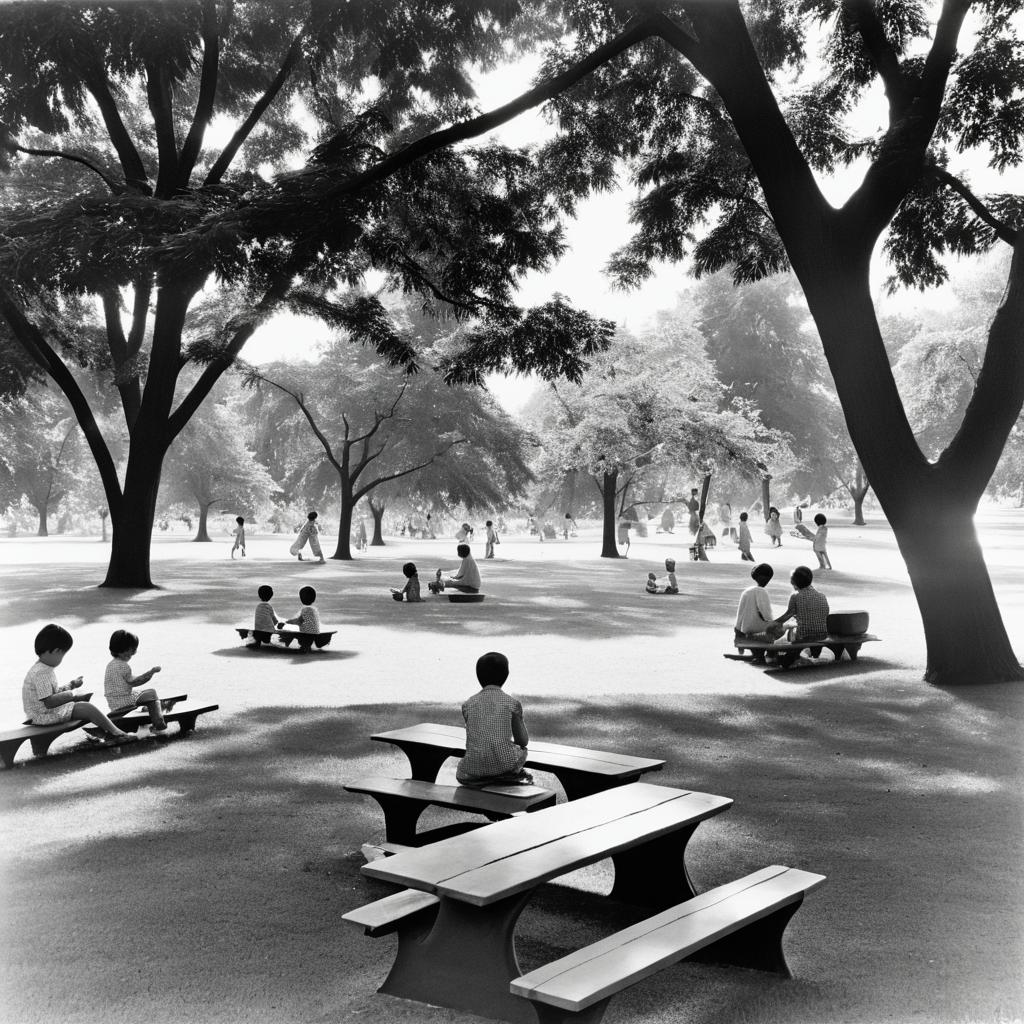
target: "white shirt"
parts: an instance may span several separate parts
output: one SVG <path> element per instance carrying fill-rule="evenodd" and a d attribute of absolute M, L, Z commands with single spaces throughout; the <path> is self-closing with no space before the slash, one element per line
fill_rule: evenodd
<path fill-rule="evenodd" d="M 70 719 L 74 705 L 72 701 L 50 709 L 42 702 L 44 698 L 61 691 L 71 689 L 70 685 L 58 686 L 55 673 L 53 668 L 38 661 L 28 670 L 23 685 L 23 705 L 25 716 L 35 724 L 56 724 Z"/>
<path fill-rule="evenodd" d="M 472 555 L 469 555 L 462 559 L 458 572 L 450 578 L 466 586 L 472 587 L 479 590 L 481 586 L 481 579 L 478 567 Z"/>
<path fill-rule="evenodd" d="M 755 584 L 744 591 L 739 600 L 735 628 L 743 633 L 761 633 L 765 631 L 768 625 L 774 618 L 771 607 L 770 599 L 765 588 Z"/>

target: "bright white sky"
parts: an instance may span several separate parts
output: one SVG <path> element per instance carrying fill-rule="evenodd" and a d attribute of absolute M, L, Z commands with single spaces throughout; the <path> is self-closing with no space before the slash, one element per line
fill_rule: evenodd
<path fill-rule="evenodd" d="M 683 265 L 663 265 L 638 291 L 627 293 L 613 290 L 602 272 L 612 252 L 625 243 L 630 235 L 629 204 L 635 193 L 628 180 L 622 180 L 619 191 L 598 195 L 580 204 L 577 218 L 567 225 L 567 253 L 550 271 L 528 275 L 519 292 L 523 305 L 539 304 L 559 291 L 579 307 L 633 329 L 641 328 L 657 311 L 675 306 L 678 293 L 691 281 Z M 302 359 L 296 335 L 308 340 L 305 358 L 315 358 L 317 345 L 329 333 L 321 323 L 287 315 L 275 318 L 251 339 L 242 355 L 256 364 L 280 358 L 287 344 L 288 353 Z M 536 58 L 529 58 L 481 77 L 477 84 L 480 110 L 492 110 L 520 95 L 532 80 L 538 64 Z M 544 140 L 554 131 L 536 111 L 527 112 L 490 135 L 510 145 L 526 145 Z M 521 406 L 536 387 L 530 380 L 494 377 L 487 383 L 498 399 L 514 412 Z M 859 107 L 852 130 L 872 134 L 885 124 L 886 109 L 880 87 Z M 827 199 L 838 207 L 860 182 L 864 168 L 855 166 L 819 183 Z M 999 190 L 998 177 L 975 158 L 968 169 L 973 186 L 981 192 Z M 944 299 L 933 292 L 901 295 L 890 299 L 910 311 L 917 305 L 933 307 Z M 887 269 L 877 260 L 878 295 Z"/>

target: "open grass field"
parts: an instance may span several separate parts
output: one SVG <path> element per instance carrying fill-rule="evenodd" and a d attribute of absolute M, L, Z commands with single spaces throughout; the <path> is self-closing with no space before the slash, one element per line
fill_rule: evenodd
<path fill-rule="evenodd" d="M 521 698 L 536 738 L 663 757 L 668 765 L 650 781 L 727 795 L 735 806 L 700 827 L 690 846 L 689 869 L 700 891 L 774 862 L 821 872 L 829 882 L 808 898 L 786 932 L 793 980 L 695 963 L 669 969 L 612 1001 L 607 1024 L 840 1024 L 1008 1022 L 1024 1020 L 1023 686 L 993 686 L 944 691 L 923 684 L 924 639 L 904 569 L 887 526 L 850 527 L 837 518 L 829 534 L 833 571 L 816 580 L 835 608 L 866 608 L 882 643 L 865 645 L 860 662 L 773 674 L 727 660 L 735 603 L 749 572 L 732 546 L 711 551 L 709 564 L 686 562 L 687 534 L 636 539 L 627 560 L 601 560 L 593 531 L 564 543 L 503 536 L 496 561 L 481 562 L 486 602 L 395 604 L 386 589 L 401 584 L 401 562 L 416 560 L 424 582 L 437 566 L 455 567 L 455 541 L 392 540 L 349 563 L 301 564 L 287 557 L 288 537 L 255 536 L 245 560 L 229 560 L 230 539 L 204 545 L 158 535 L 154 542 L 154 591 L 100 590 L 107 550 L 99 541 L 61 538 L 0 540 L 0 643 L 5 654 L 0 719 L 10 728 L 21 720 L 20 688 L 38 628 L 57 620 L 76 637 L 58 678 L 84 675 L 87 689 L 101 690 L 110 632 L 124 626 L 141 636 L 135 672 L 160 663 L 157 688 L 220 704 L 190 738 L 89 751 L 74 734 L 55 742 L 50 759 L 34 761 L 26 744 L 13 771 L 0 769 L 2 909 L 0 1019 L 5 1024 L 311 1024 L 352 1021 L 470 1024 L 479 1018 L 377 995 L 395 939 L 372 940 L 339 920 L 344 912 L 387 892 L 360 874 L 359 844 L 383 835 L 377 804 L 343 792 L 343 782 L 368 773 L 406 775 L 406 760 L 368 735 L 418 721 L 460 723 L 459 704 L 476 689 L 473 662 L 485 650 L 503 650 L 512 660 L 508 690 Z M 607 862 L 545 887 L 519 920 L 517 953 L 527 971 L 625 925 L 631 911 L 592 898 L 610 884 Z M 310 654 L 247 651 L 231 626 L 249 624 L 259 584 L 271 583 L 279 617 L 296 615 L 301 584 L 316 586 L 323 624 L 341 630 L 327 650 Z M 978 519 L 1011 641 L 1024 655 L 1024 512 L 996 509 Z M 808 545 L 787 536 L 777 552 L 755 537 L 755 555 L 774 564 L 773 604 L 784 607 L 791 568 L 815 561 Z M 646 596 L 643 578 L 676 556 L 681 596 Z"/>

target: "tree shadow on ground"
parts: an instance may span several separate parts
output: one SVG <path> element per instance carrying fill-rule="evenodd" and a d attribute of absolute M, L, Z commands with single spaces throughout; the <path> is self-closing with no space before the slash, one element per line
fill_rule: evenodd
<path fill-rule="evenodd" d="M 900 685 L 877 673 L 779 695 L 626 697 L 601 701 L 531 697 L 526 709 L 531 734 L 537 739 L 664 757 L 667 766 L 648 781 L 730 796 L 735 805 L 696 830 L 687 863 L 700 892 L 770 863 L 790 864 L 829 876 L 793 920 L 787 944 L 797 983 L 704 965 L 684 965 L 618 997 L 608 1020 L 672 1021 L 993 1020 L 1024 1009 L 1020 972 L 1022 883 L 1016 856 L 1021 842 L 1020 687 L 990 687 L 980 697 Z M 0 797 L 13 827 L 7 841 L 8 927 L 19 939 L 13 961 L 22 991 L 91 1009 L 98 1020 L 127 951 L 146 971 L 144 987 L 126 990 L 117 1020 L 145 1011 L 153 1022 L 255 1020 L 336 1020 L 369 1012 L 375 1020 L 472 1021 L 471 1017 L 371 996 L 390 964 L 393 940 L 373 941 L 339 923 L 340 914 L 388 891 L 360 875 L 359 845 L 383 835 L 377 803 L 344 791 L 344 782 L 367 774 L 408 775 L 405 755 L 369 735 L 422 720 L 459 724 L 458 708 L 430 703 L 306 708 L 262 706 L 160 747 L 150 743 L 103 755 L 72 755 L 4 773 Z M 529 970 L 627 924 L 636 911 L 600 901 L 610 879 L 607 861 L 541 890 L 521 918 L 517 941 L 523 968 Z M 87 943 L 95 969 L 63 978 L 48 968 Z M 460 819 L 455 813 L 430 811 L 422 827 Z M 455 761 L 447 762 L 440 779 L 450 781 Z M 48 899 L 55 886 L 74 898 Z"/>

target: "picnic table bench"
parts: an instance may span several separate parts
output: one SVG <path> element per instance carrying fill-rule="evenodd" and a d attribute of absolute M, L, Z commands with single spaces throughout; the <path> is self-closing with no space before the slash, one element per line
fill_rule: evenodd
<path fill-rule="evenodd" d="M 179 704 L 176 700 L 169 709 L 165 707 L 162 715 L 167 723 L 177 722 L 181 736 L 194 731 L 199 715 L 219 710 L 219 704 Z M 141 727 L 150 723 L 149 715 L 145 708 L 135 708 L 128 712 L 113 716 L 112 719 L 122 730 L 134 733 Z M 86 731 L 94 735 L 102 732 L 98 728 L 87 723 Z M 184 700 L 183 696 L 178 700 Z"/>
<path fill-rule="evenodd" d="M 493 822 L 555 803 L 555 792 L 541 787 L 524 785 L 490 786 L 477 789 L 461 786 L 439 785 L 433 782 L 372 776 L 344 785 L 346 791 L 368 795 L 375 799 L 384 812 L 387 843 L 418 846 L 432 841 L 430 832 L 417 834 L 416 827 L 419 817 L 426 808 L 433 805 L 482 815 Z M 436 831 L 451 834 L 450 826 Z M 477 827 L 475 822 L 468 827 Z"/>
<path fill-rule="evenodd" d="M 526 767 L 550 772 L 557 777 L 570 801 L 628 783 L 634 782 L 647 772 L 660 771 L 664 765 L 664 760 L 530 740 Z M 465 753 L 465 728 L 428 722 L 372 735 L 371 739 L 396 745 L 409 759 L 413 779 L 433 782 L 446 759 L 452 756 L 462 757 Z"/>
<path fill-rule="evenodd" d="M 510 992 L 531 1001 L 541 1024 L 598 1023 L 613 995 L 665 968 L 688 958 L 768 971 L 791 977 L 782 944 L 784 930 L 806 894 L 824 883 L 824 876 L 775 864 L 712 890 L 511 981 Z"/>
<path fill-rule="evenodd" d="M 834 656 L 835 661 L 839 661 L 845 652 L 851 661 L 856 661 L 861 647 L 864 643 L 881 641 L 879 637 L 866 633 L 852 636 L 829 635 L 822 639 L 796 641 L 736 640 L 737 655 L 726 653 L 723 657 L 755 664 L 764 664 L 768 655 L 776 656 L 780 669 L 789 668 L 798 660 L 802 651 L 809 650 L 816 657 L 824 647 L 829 649 Z M 749 651 L 751 656 L 744 655 L 743 651 Z"/>
<path fill-rule="evenodd" d="M 267 645 L 268 649 L 279 649 L 272 641 L 272 636 L 277 636 L 286 649 L 293 641 L 297 641 L 297 647 L 304 653 L 308 652 L 315 646 L 318 650 L 330 644 L 332 637 L 339 631 L 331 630 L 315 634 L 311 633 L 303 633 L 297 630 L 283 628 L 266 631 L 256 630 L 251 627 L 234 627 L 236 631 L 243 640 L 252 635 L 253 643 L 245 645 L 253 650 L 260 649 L 263 645 Z"/>
<path fill-rule="evenodd" d="M 368 934 L 399 933 L 396 958 L 380 992 L 507 1021 L 536 1024 L 537 1014 L 529 1002 L 510 991 L 510 983 L 521 975 L 514 949 L 515 923 L 536 889 L 545 882 L 611 856 L 616 874 L 610 897 L 661 911 L 696 895 L 684 864 L 687 841 L 701 822 L 727 809 L 733 802 L 725 797 L 638 782 L 487 825 L 483 828 L 365 864 L 363 874 L 435 897 L 437 901 L 399 894 L 383 909 L 379 902 L 344 915 L 345 920 L 367 929 Z"/>

